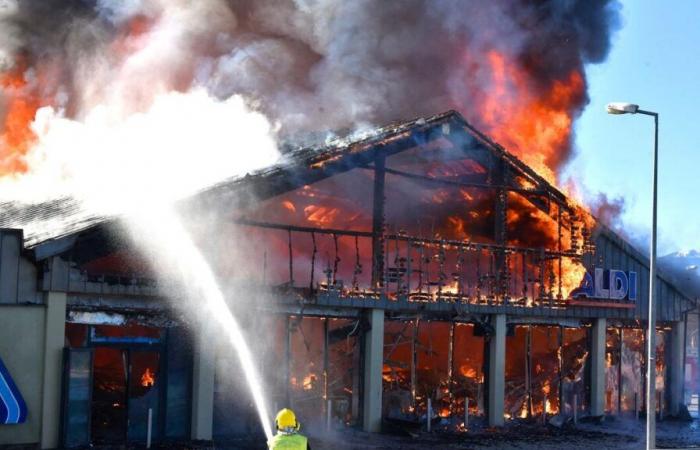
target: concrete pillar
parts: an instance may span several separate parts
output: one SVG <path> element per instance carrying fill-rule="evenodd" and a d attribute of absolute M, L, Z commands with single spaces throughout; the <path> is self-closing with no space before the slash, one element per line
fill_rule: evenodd
<path fill-rule="evenodd" d="M 494 329 L 494 333 L 489 340 L 488 402 L 488 422 L 489 426 L 495 427 L 504 425 L 505 363 L 506 342 L 506 316 L 503 314 L 491 315 L 491 323 Z"/>
<path fill-rule="evenodd" d="M 669 411 L 671 415 L 676 416 L 680 413 L 681 406 L 684 402 L 684 365 L 685 347 L 684 349 L 685 339 L 685 324 L 683 321 L 673 322 L 671 334 L 671 346 L 669 366 L 670 398 Z"/>
<path fill-rule="evenodd" d="M 364 336 L 363 413 L 363 430 L 369 432 L 377 432 L 381 431 L 382 410 L 382 398 L 383 394 L 382 383 L 383 358 L 384 336 L 384 310 L 380 309 L 370 309 L 367 314 L 370 329 Z"/>
<path fill-rule="evenodd" d="M 59 447 L 61 407 L 61 385 L 63 366 L 63 359 L 62 355 L 65 339 L 65 329 L 67 296 L 65 292 L 54 292 L 46 293 L 45 339 L 44 344 L 43 371 L 41 425 L 41 449 L 54 448 Z"/>
<path fill-rule="evenodd" d="M 594 320 L 591 332 L 591 372 L 590 408 L 592 416 L 602 416 L 605 412 L 605 395 L 606 363 L 605 359 L 606 345 L 606 334 L 607 324 L 605 318 L 598 318 Z"/>
<path fill-rule="evenodd" d="M 201 326 L 194 334 L 193 376 L 191 429 L 191 437 L 195 440 L 212 440 L 214 404 L 215 360 L 215 353 L 214 340 L 209 327 Z"/>

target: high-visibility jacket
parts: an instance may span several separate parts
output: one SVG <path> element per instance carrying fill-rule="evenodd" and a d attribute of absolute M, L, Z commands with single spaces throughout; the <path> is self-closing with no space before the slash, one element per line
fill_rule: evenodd
<path fill-rule="evenodd" d="M 269 450 L 307 450 L 308 448 L 307 438 L 301 434 L 293 433 L 289 434 L 285 433 L 277 433 L 268 443 Z"/>

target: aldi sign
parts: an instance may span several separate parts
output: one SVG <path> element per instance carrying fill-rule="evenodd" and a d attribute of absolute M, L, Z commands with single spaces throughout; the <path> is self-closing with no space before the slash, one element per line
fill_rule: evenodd
<path fill-rule="evenodd" d="M 5 424 L 16 424 L 25 423 L 27 416 L 27 406 L 19 390 L 14 382 L 1 358 L 0 360 L 0 425 Z"/>
<path fill-rule="evenodd" d="M 637 299 L 638 287 L 638 280 L 637 273 L 632 271 L 626 272 L 622 270 L 595 268 L 592 275 L 588 270 L 585 274 L 580 286 L 571 293 L 572 299 L 610 300 L 617 301 L 626 301 L 629 303 L 635 303 Z"/>

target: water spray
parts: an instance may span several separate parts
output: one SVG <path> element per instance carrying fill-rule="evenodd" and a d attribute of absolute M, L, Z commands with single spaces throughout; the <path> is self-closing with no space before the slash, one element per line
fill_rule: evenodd
<path fill-rule="evenodd" d="M 245 380 L 250 390 L 262 427 L 268 440 L 273 434 L 270 422 L 270 415 L 266 407 L 261 380 L 250 351 L 238 322 L 226 303 L 225 298 L 216 280 L 212 269 L 194 243 L 179 217 L 172 210 L 162 209 L 156 211 L 152 209 L 145 213 L 130 220 L 130 229 L 135 240 L 153 253 L 152 257 L 158 261 L 155 267 L 167 278 L 177 277 L 176 282 L 184 284 L 189 296 L 202 296 L 209 316 L 220 325 L 234 349 L 244 373 Z"/>

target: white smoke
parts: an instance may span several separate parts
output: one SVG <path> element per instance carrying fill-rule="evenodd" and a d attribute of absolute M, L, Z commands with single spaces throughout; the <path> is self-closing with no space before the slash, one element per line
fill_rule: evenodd
<path fill-rule="evenodd" d="M 73 57 L 71 72 L 73 88 L 65 101 L 53 101 L 59 105 L 39 108 L 31 127 L 37 139 L 26 156 L 28 173 L 0 178 L 0 198 L 30 204 L 69 196 L 82 202 L 85 208 L 98 215 L 129 214 L 140 205 L 154 202 L 171 203 L 221 180 L 248 172 L 273 163 L 278 157 L 274 127 L 264 115 L 251 109 L 250 101 L 235 93 L 224 96 L 212 96 L 205 87 L 191 82 L 185 74 L 192 69 L 194 60 L 208 38 L 235 25 L 235 17 L 222 1 L 187 2 L 183 1 L 132 0 L 120 3 L 100 1 L 96 4 L 98 17 L 91 22 L 91 29 L 102 19 L 119 26 L 139 16 L 147 24 L 143 30 L 109 40 L 103 31 L 80 36 L 100 41 L 96 51 L 77 51 L 90 46 L 71 38 L 65 40 L 65 51 Z M 19 38 L 15 30 L 4 29 L 0 33 L 3 45 L 9 37 Z M 18 14 L 18 5 L 6 15 Z"/>
<path fill-rule="evenodd" d="M 173 92 L 157 96 L 148 110 L 125 115 L 116 113 L 107 105 L 99 105 L 88 112 L 82 120 L 69 119 L 51 107 L 40 108 L 33 126 L 37 141 L 28 156 L 30 171 L 20 177 L 0 179 L 0 197 L 30 203 L 71 196 L 84 202 L 87 208 L 99 215 L 130 213 L 140 205 L 154 202 L 171 203 L 227 177 L 242 174 L 273 163 L 278 155 L 270 124 L 263 115 L 250 111 L 242 97 L 234 96 L 222 101 L 215 99 L 200 88 L 187 93 Z"/>

